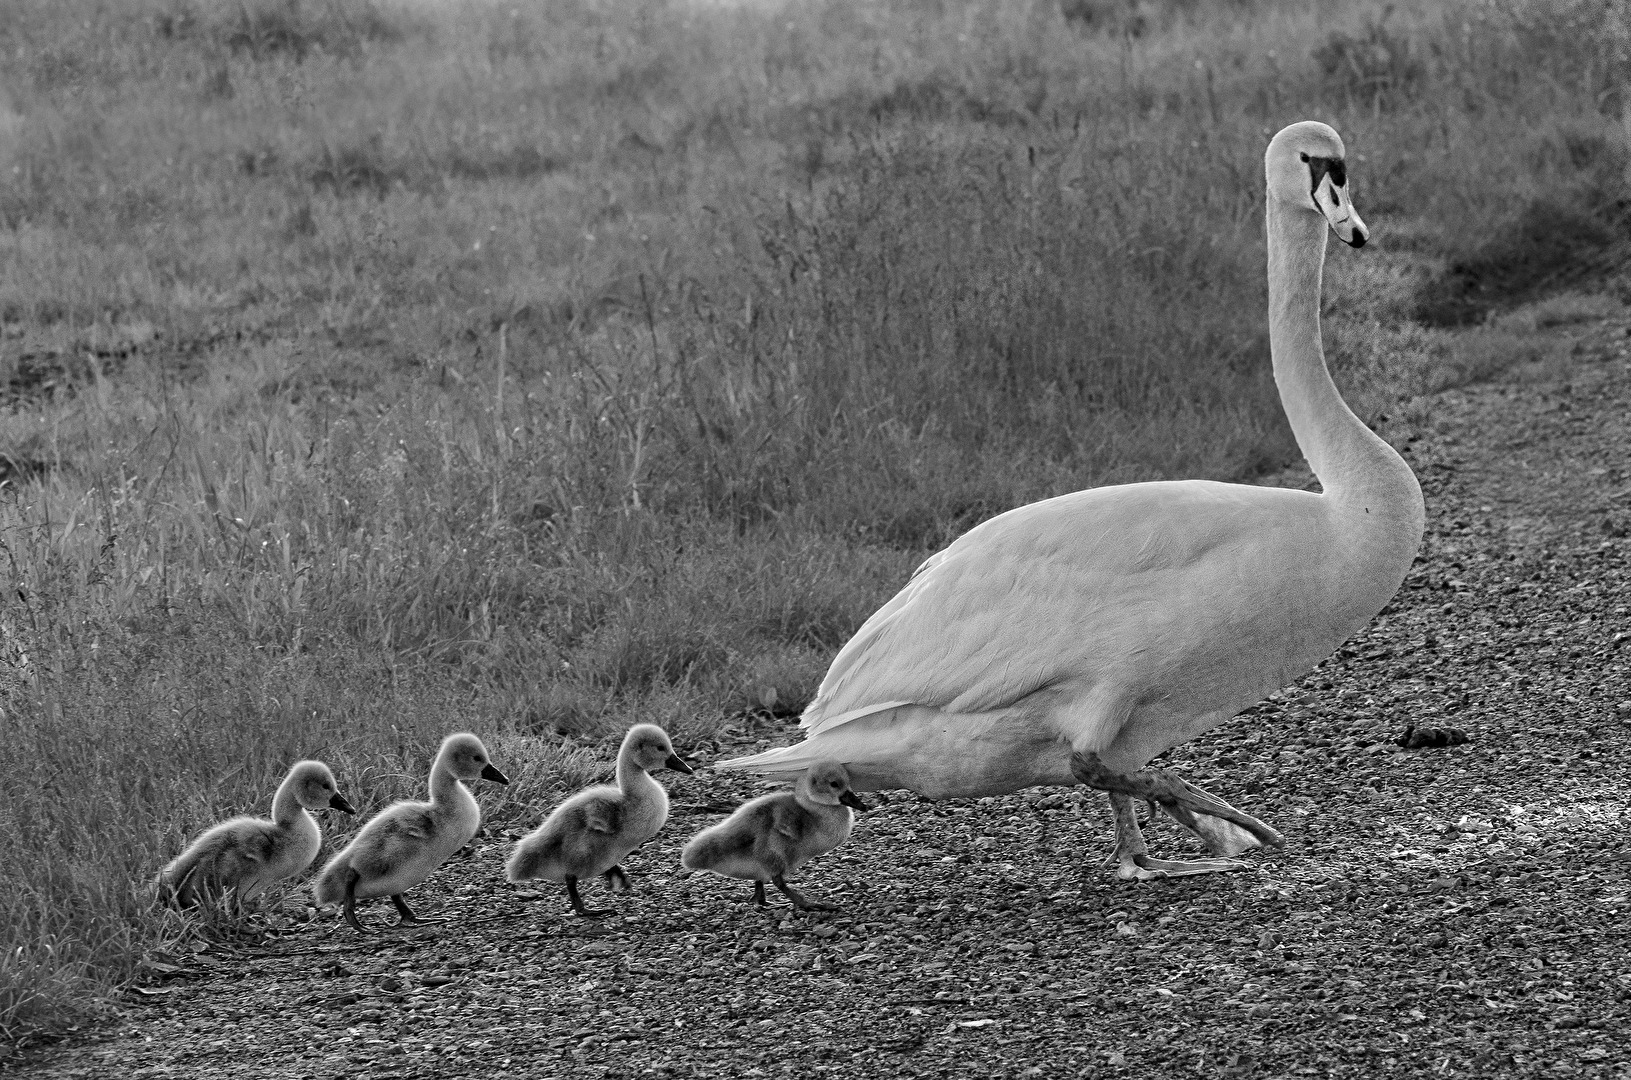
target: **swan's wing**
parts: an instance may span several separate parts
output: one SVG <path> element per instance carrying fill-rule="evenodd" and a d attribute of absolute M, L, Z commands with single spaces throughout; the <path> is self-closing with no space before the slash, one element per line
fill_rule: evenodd
<path fill-rule="evenodd" d="M 1181 595 L 1210 576 L 1219 551 L 1250 542 L 1262 547 L 1262 534 L 1274 528 L 1262 512 L 1309 493 L 1186 480 L 1093 489 L 1021 507 L 983 523 L 922 564 L 905 587 L 869 619 L 837 655 L 801 723 L 813 735 L 864 715 L 905 704 L 925 705 L 956 714 L 1002 709 L 1060 681 L 1083 679 L 1083 651 L 1091 637 L 1111 624 L 1128 625 L 1140 619 L 1166 619 L 1187 606 Z"/>

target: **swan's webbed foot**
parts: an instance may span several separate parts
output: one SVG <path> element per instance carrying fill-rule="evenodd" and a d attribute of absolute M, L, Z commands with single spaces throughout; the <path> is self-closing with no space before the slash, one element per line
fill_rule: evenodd
<path fill-rule="evenodd" d="M 1127 879 L 1143 881 L 1230 871 L 1249 868 L 1247 863 L 1232 859 L 1216 858 L 1185 861 L 1156 859 L 1146 856 L 1139 856 L 1133 860 L 1134 870 L 1131 875 L 1118 871 L 1118 876 Z"/>
<path fill-rule="evenodd" d="M 565 882 L 568 892 L 569 900 L 574 911 L 578 916 L 588 918 L 602 918 L 612 914 L 609 909 L 589 909 L 584 906 L 577 888 L 577 877 L 567 876 Z"/>
<path fill-rule="evenodd" d="M 416 915 L 406 903 L 401 894 L 393 894 L 390 898 L 399 916 L 397 926 L 410 928 L 418 926 L 447 922 L 446 918 L 434 917 L 421 917 Z"/>
<path fill-rule="evenodd" d="M 1216 854 L 1229 856 L 1259 845 L 1284 847 L 1284 837 L 1271 827 L 1188 782 L 1171 770 L 1142 770 L 1132 774 L 1112 771 L 1094 754 L 1078 752 L 1071 759 L 1072 771 L 1083 784 L 1111 793 L 1112 802 L 1137 798 L 1161 807 L 1163 811 L 1202 838 Z M 1117 809 L 1118 842 L 1122 831 L 1122 815 Z M 1117 861 L 1125 870 L 1127 861 L 1120 857 L 1119 842 Z M 1136 831 L 1137 825 L 1134 819 L 1130 827 Z"/>
<path fill-rule="evenodd" d="M 838 906 L 821 902 L 811 901 L 786 884 L 781 875 L 774 875 L 771 882 L 786 896 L 797 909 L 807 911 L 813 910 L 830 912 L 841 910 Z M 760 888 L 761 894 L 763 887 L 760 882 Z"/>
<path fill-rule="evenodd" d="M 1227 871 L 1247 868 L 1248 864 L 1232 859 L 1220 858 L 1185 861 L 1153 859 L 1149 856 L 1138 820 L 1136 807 L 1131 797 L 1125 794 L 1113 792 L 1109 794 L 1116 831 L 1116 847 L 1105 863 L 1114 866 L 1117 878 L 1124 881 L 1148 882 L 1165 878 Z"/>

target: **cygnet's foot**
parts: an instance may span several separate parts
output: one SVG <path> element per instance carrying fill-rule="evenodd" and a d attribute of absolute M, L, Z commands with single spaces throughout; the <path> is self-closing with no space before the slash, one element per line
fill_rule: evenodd
<path fill-rule="evenodd" d="M 569 900 L 574 911 L 578 916 L 588 918 L 603 918 L 613 913 L 608 909 L 589 909 L 585 907 L 577 890 L 577 879 L 573 877 L 567 877 L 565 881 L 568 892 Z"/>
<path fill-rule="evenodd" d="M 785 883 L 780 876 L 772 877 L 772 882 L 791 902 L 799 910 L 811 910 L 832 912 L 841 910 L 838 906 L 822 902 L 810 901 Z M 761 896 L 763 891 L 762 882 L 759 886 Z"/>
<path fill-rule="evenodd" d="M 412 911 L 400 895 L 392 895 L 391 900 L 399 915 L 397 926 L 409 928 L 446 922 L 446 918 L 436 917 L 419 917 Z"/>
<path fill-rule="evenodd" d="M 608 891 L 614 893 L 629 893 L 632 889 L 629 877 L 620 865 L 614 865 L 602 874 Z"/>

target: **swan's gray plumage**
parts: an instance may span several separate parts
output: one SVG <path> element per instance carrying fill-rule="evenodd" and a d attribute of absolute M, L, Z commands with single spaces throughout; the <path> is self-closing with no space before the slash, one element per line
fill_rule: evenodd
<path fill-rule="evenodd" d="M 431 921 L 416 917 L 401 896 L 419 884 L 476 835 L 481 821 L 480 808 L 467 786 L 482 778 L 505 785 L 509 780 L 493 765 L 482 741 L 471 733 L 456 733 L 443 740 L 429 776 L 430 801 L 398 801 L 376 815 L 324 869 L 312 888 L 315 901 L 321 906 L 342 905 L 344 919 L 359 933 L 366 932 L 354 916 L 356 899 L 389 895 L 404 924 Z"/>
<path fill-rule="evenodd" d="M 681 862 L 687 869 L 712 872 L 723 876 L 755 881 L 755 901 L 765 904 L 764 882 L 771 882 L 799 908 L 830 908 L 804 899 L 782 879 L 812 859 L 839 846 L 849 837 L 853 824 L 853 809 L 866 809 L 865 805 L 851 790 L 848 774 L 840 763 L 817 760 L 800 776 L 792 790 L 766 795 L 746 803 L 721 822 L 698 833 L 682 849 Z"/>
<path fill-rule="evenodd" d="M 619 864 L 632 851 L 656 835 L 667 821 L 668 805 L 667 791 L 648 774 L 663 767 L 690 774 L 691 768 L 675 754 L 668 734 L 654 724 L 637 724 L 628 731 L 620 747 L 616 767 L 617 785 L 598 785 L 575 794 L 555 809 L 535 831 L 518 841 L 505 867 L 510 882 L 539 879 L 565 883 L 570 903 L 577 914 L 592 917 L 606 913 L 585 909 L 577 890 L 577 881 L 600 875 L 615 892 L 628 888 L 627 874 Z"/>
<path fill-rule="evenodd" d="M 241 901 L 253 898 L 277 881 L 301 873 L 315 858 L 322 844 L 319 827 L 308 811 L 332 807 L 351 814 L 352 808 L 340 793 L 331 770 L 321 761 L 305 760 L 292 765 L 275 794 L 271 819 L 242 816 L 215 825 L 200 835 L 160 872 L 158 882 L 163 900 L 189 907 L 207 893 L 223 894 L 230 891 Z"/>

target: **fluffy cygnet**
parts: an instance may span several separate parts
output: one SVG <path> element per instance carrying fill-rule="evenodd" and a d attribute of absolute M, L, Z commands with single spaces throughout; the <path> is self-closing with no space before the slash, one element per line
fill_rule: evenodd
<path fill-rule="evenodd" d="M 511 882 L 539 879 L 565 883 L 573 910 L 583 917 L 601 917 L 608 911 L 585 909 L 577 888 L 578 880 L 603 874 L 611 891 L 628 891 L 628 876 L 619 864 L 628 854 L 661 831 L 668 815 L 667 791 L 648 774 L 664 767 L 688 774 L 694 770 L 675 754 L 668 734 L 657 725 L 639 724 L 629 730 L 621 746 L 616 765 L 616 786 L 600 785 L 581 791 L 556 808 L 536 830 L 518 842 L 505 868 Z"/>
<path fill-rule="evenodd" d="M 476 835 L 481 819 L 480 808 L 467 786 L 481 778 L 505 785 L 509 780 L 493 766 L 483 742 L 471 733 L 450 734 L 442 744 L 429 775 L 430 802 L 400 801 L 392 804 L 367 823 L 346 848 L 330 861 L 314 885 L 314 898 L 320 906 L 342 904 L 345 921 L 358 933 L 366 933 L 355 916 L 355 901 L 360 898 L 389 896 L 400 917 L 399 926 L 443 920 L 418 918 L 402 899 L 402 893 L 419 884 Z"/>
<path fill-rule="evenodd" d="M 810 901 L 786 884 L 783 877 L 815 857 L 836 848 L 851 834 L 854 809 L 866 810 L 866 805 L 850 788 L 849 775 L 842 764 L 826 760 L 814 762 L 798 780 L 793 790 L 760 797 L 743 805 L 723 821 L 696 834 L 682 850 L 682 866 L 755 882 L 755 902 L 766 905 L 765 882 L 770 881 L 799 909 L 837 910 L 833 905 Z"/>
<path fill-rule="evenodd" d="M 240 903 L 257 895 L 278 880 L 296 875 L 310 865 L 321 847 L 321 832 L 309 809 L 334 808 L 350 814 L 354 809 L 339 792 L 332 771 L 322 762 L 305 759 L 292 766 L 276 792 L 270 820 L 245 815 L 219 823 L 203 833 L 161 871 L 158 880 L 162 899 L 184 906 L 194 905 L 205 892 L 224 893 L 231 889 Z"/>

